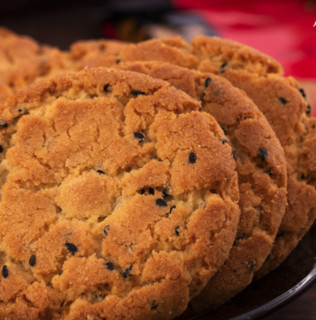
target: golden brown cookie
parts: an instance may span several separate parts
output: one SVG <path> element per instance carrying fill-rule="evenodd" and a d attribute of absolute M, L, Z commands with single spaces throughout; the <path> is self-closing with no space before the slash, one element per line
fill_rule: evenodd
<path fill-rule="evenodd" d="M 276 61 L 269 56 L 264 54 L 261 52 L 250 47 L 234 41 L 217 37 L 202 36 L 194 37 L 191 44 L 192 48 L 191 54 L 192 52 L 199 60 L 199 69 L 203 70 L 207 70 L 210 72 L 221 73 L 225 72 L 227 65 L 230 69 L 239 70 L 246 70 L 261 75 L 265 75 L 270 73 L 275 74 L 283 74 L 282 66 Z"/>
<path fill-rule="evenodd" d="M 19 36 L 3 28 L 0 28 L 0 107 L 9 96 L 21 89 L 26 87 L 37 79 L 43 77 L 57 73 L 70 67 L 69 64 L 68 54 L 61 52 L 57 49 L 46 46 L 42 46 L 32 39 L 24 36 Z"/>
<path fill-rule="evenodd" d="M 284 149 L 288 165 L 288 206 L 272 251 L 260 272 L 256 275 L 260 277 L 274 269 L 285 260 L 314 222 L 316 215 L 315 160 L 316 156 L 315 139 L 315 119 L 310 118 L 311 109 L 306 100 L 304 91 L 292 77 L 283 77 L 276 73 L 282 73 L 277 70 L 269 70 L 267 62 L 265 68 L 258 69 L 250 67 L 251 63 L 245 60 L 240 65 L 237 71 L 234 66 L 235 62 L 228 56 L 225 57 L 225 67 L 221 68 L 217 63 L 213 63 L 212 43 L 214 39 L 205 37 L 198 37 L 192 41 L 192 50 L 200 60 L 199 69 L 203 71 L 214 71 L 228 79 L 233 85 L 245 91 L 264 114 L 275 131 Z M 262 56 L 254 52 L 253 59 L 262 65 Z M 226 40 L 216 40 L 222 43 L 223 50 L 229 50 Z M 210 58 L 206 56 L 210 50 Z"/>
<path fill-rule="evenodd" d="M 85 42 L 76 43 L 71 47 L 70 56 L 73 65 L 72 69 L 79 69 L 88 66 L 102 66 L 107 67 L 130 61 L 159 61 L 172 63 L 183 67 L 192 68 L 196 67 L 198 64 L 198 59 L 192 54 L 190 54 L 190 46 L 180 37 L 173 37 L 175 38 L 159 39 L 154 39 L 134 44 L 120 43 L 106 40 L 100 41 L 95 41 L 91 43 Z M 105 49 L 101 50 L 96 49 L 100 43 Z"/>
<path fill-rule="evenodd" d="M 199 292 L 224 261 L 233 242 L 239 218 L 237 177 L 231 147 L 223 142 L 225 135 L 213 117 L 203 112 L 198 112 L 200 105 L 197 101 L 163 81 L 133 72 L 101 68 L 89 69 L 39 82 L 8 100 L 7 106 L 1 113 L 3 148 L 4 159 L 1 163 L 2 183 L 0 210 L 1 267 L 0 286 L 0 318 L 18 319 L 27 314 L 28 319 L 171 319 L 184 311 L 190 299 Z"/>
<path fill-rule="evenodd" d="M 309 170 L 309 159 L 315 159 L 316 149 L 312 148 L 314 137 L 314 120 L 309 118 L 311 111 L 310 107 L 304 99 L 305 94 L 294 79 L 281 77 L 283 70 L 279 64 L 271 58 L 257 51 L 243 45 L 223 39 L 201 36 L 192 41 L 191 48 L 180 38 L 175 38 L 159 40 L 151 40 L 138 45 L 132 45 L 121 52 L 122 60 L 142 59 L 147 60 L 154 57 L 161 57 L 156 59 L 165 61 L 183 66 L 182 61 L 193 61 L 193 57 L 198 58 L 199 62 L 185 65 L 191 68 L 195 68 L 205 72 L 215 72 L 231 81 L 233 85 L 245 91 L 264 114 L 275 131 L 285 151 L 288 164 L 288 198 L 289 204 L 271 255 L 269 255 L 264 268 L 257 274 L 260 276 L 274 269 L 287 257 L 310 227 L 315 219 L 316 213 L 316 194 L 314 176 Z M 169 55 L 164 54 L 169 51 Z"/>
<path fill-rule="evenodd" d="M 209 282 L 203 293 L 192 302 L 192 306 L 195 310 L 200 312 L 224 303 L 246 287 L 251 281 L 255 272 L 260 269 L 270 251 L 285 211 L 286 203 L 286 187 L 287 181 L 286 164 L 283 149 L 266 119 L 250 99 L 224 79 L 211 73 L 202 73 L 167 63 L 157 62 L 137 62 L 121 63 L 118 67 L 147 74 L 153 77 L 163 79 L 202 102 L 202 111 L 210 113 L 221 125 L 229 139 L 222 142 L 231 144 L 236 162 L 239 181 L 241 216 L 236 239 L 229 258 L 217 273 Z"/>

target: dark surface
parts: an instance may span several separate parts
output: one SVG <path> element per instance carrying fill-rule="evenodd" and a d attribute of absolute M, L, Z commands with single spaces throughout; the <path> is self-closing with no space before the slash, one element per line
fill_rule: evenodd
<path fill-rule="evenodd" d="M 316 320 L 316 304 L 315 306 L 316 298 L 316 283 L 314 283 L 302 296 L 293 301 L 289 304 L 283 307 L 269 315 L 268 315 L 262 319 L 267 320 L 298 320 L 296 319 L 305 320 Z"/>

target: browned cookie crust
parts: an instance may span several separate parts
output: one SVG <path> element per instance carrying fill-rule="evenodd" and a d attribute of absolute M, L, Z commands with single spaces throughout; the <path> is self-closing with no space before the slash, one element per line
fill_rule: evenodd
<path fill-rule="evenodd" d="M 118 41 L 110 40 L 102 40 L 96 40 L 80 41 L 76 42 L 72 45 L 70 49 L 70 53 L 69 57 L 72 63 L 72 69 L 77 69 L 79 70 L 87 66 L 89 67 L 97 65 L 99 66 L 108 67 L 120 63 L 120 54 L 124 48 L 128 46 L 128 43 Z"/>
<path fill-rule="evenodd" d="M 234 151 L 239 179 L 241 217 L 235 242 L 229 258 L 225 264 L 209 282 L 202 295 L 193 300 L 192 305 L 196 311 L 202 311 L 208 308 L 217 306 L 223 303 L 246 287 L 251 281 L 255 272 L 259 270 L 271 250 L 273 242 L 284 214 L 286 203 L 286 163 L 283 150 L 273 131 L 265 118 L 252 101 L 224 79 L 211 73 L 204 73 L 179 67 L 168 63 L 156 62 L 122 62 L 119 67 L 147 74 L 153 77 L 163 79 L 202 102 L 202 110 L 214 116 L 224 130 Z M 229 143 L 225 139 L 222 144 Z"/>
<path fill-rule="evenodd" d="M 107 69 L 88 69 L 78 73 L 64 75 L 40 82 L 9 100 L 1 115 L 2 126 L 1 131 L 4 159 L 1 163 L 3 182 L 0 207 L 1 266 L 0 287 L 0 318 L 15 319 L 170 319 L 184 311 L 190 299 L 199 292 L 224 261 L 233 242 L 239 218 L 237 177 L 231 147 L 224 141 L 225 135 L 214 118 L 205 113 L 195 111 L 201 107 L 198 102 L 165 82 L 132 72 Z"/>
<path fill-rule="evenodd" d="M 235 70 L 233 61 L 226 57 L 225 68 L 219 68 L 217 64 L 213 64 L 212 51 L 208 59 L 206 48 L 210 48 L 213 42 L 212 38 L 198 37 L 192 41 L 192 51 L 201 59 L 199 69 L 203 71 L 215 71 L 230 80 L 232 84 L 246 92 L 248 96 L 252 99 L 264 114 L 275 131 L 284 149 L 288 165 L 288 206 L 272 251 L 263 267 L 257 274 L 260 277 L 274 269 L 285 260 L 314 222 L 316 215 L 316 198 L 314 160 L 316 156 L 315 139 L 315 119 L 310 118 L 311 109 L 306 100 L 305 94 L 296 81 L 290 77 L 286 78 L 276 74 L 271 74 L 267 68 L 258 70 L 248 67 L 252 65 L 245 60 L 238 70 Z M 216 40 L 222 42 L 223 50 L 230 50 L 225 40 Z M 261 62 L 261 55 L 254 56 L 253 60 Z M 276 69 L 271 73 L 280 73 Z"/>
<path fill-rule="evenodd" d="M 119 48 L 116 42 L 109 41 L 105 40 L 100 42 L 88 43 L 87 42 L 75 44 L 71 47 L 70 58 L 72 59 L 73 69 L 79 69 L 88 66 L 102 66 L 107 67 L 120 64 L 120 63 L 130 61 L 158 61 L 167 62 L 184 67 L 193 68 L 198 65 L 198 61 L 197 57 L 190 53 L 190 46 L 180 37 L 173 37 L 175 38 L 161 39 L 154 39 L 138 43 L 139 44 L 129 44 L 119 43 Z M 97 50 L 98 44 L 103 43 L 106 49 L 104 50 Z M 83 46 L 85 50 L 79 50 L 77 49 Z M 82 56 L 78 52 L 85 52 Z M 91 45 L 93 48 L 89 49 Z"/>
<path fill-rule="evenodd" d="M 26 87 L 37 79 L 43 77 L 57 73 L 69 67 L 69 60 L 66 53 L 61 52 L 57 49 L 46 46 L 41 46 L 32 39 L 24 36 L 19 36 L 3 28 L 0 28 L 0 108 L 8 97 L 18 91 L 18 90 Z"/>
<path fill-rule="evenodd" d="M 246 70 L 261 75 L 265 75 L 270 73 L 275 74 L 283 74 L 282 66 L 276 61 L 269 56 L 264 54 L 261 52 L 240 43 L 226 39 L 216 37 L 198 36 L 193 39 L 191 44 L 192 48 L 192 52 L 199 60 L 199 69 L 217 73 L 224 73 L 229 61 L 229 68 L 236 70 Z"/>

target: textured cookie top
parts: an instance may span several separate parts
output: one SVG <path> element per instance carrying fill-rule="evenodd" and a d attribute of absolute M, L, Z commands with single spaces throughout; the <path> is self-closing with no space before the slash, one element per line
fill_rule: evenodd
<path fill-rule="evenodd" d="M 69 57 L 73 65 L 72 69 L 81 69 L 86 66 L 93 66 L 95 65 L 107 67 L 121 62 L 119 57 L 123 49 L 128 46 L 128 43 L 118 41 L 110 40 L 104 40 L 99 40 L 78 41 L 71 45 Z"/>
<path fill-rule="evenodd" d="M 197 65 L 191 67 L 204 72 L 213 72 L 228 79 L 233 85 L 245 91 L 267 118 L 269 123 L 279 139 L 285 152 L 287 162 L 288 178 L 288 205 L 272 252 L 268 257 L 264 267 L 259 274 L 261 275 L 276 268 L 289 254 L 295 247 L 314 221 L 316 216 L 316 194 L 314 173 L 313 169 L 310 171 L 316 151 L 313 147 L 315 130 L 313 129 L 315 125 L 314 120 L 310 118 L 311 109 L 306 100 L 304 91 L 292 77 L 281 77 L 282 70 L 279 64 L 272 59 L 255 50 L 243 45 L 226 40 L 211 37 L 201 36 L 193 39 L 191 46 L 187 51 L 187 58 L 193 56 L 199 59 Z M 178 61 L 183 53 L 177 46 L 172 46 L 173 63 L 181 65 Z M 159 40 L 156 40 L 156 50 L 155 55 L 159 56 L 159 50 L 163 51 L 164 43 L 169 41 L 165 39 L 158 44 Z M 137 57 L 137 47 L 141 52 L 141 47 L 136 45 L 134 49 L 134 56 Z M 150 48 L 145 41 L 142 45 L 142 51 L 146 46 Z"/>
<path fill-rule="evenodd" d="M 226 138 L 217 123 L 209 114 L 196 112 L 201 107 L 198 102 L 162 81 L 132 72 L 107 69 L 88 69 L 79 73 L 59 76 L 46 81 L 39 82 L 10 100 L 1 115 L 2 122 L 8 124 L 1 129 L 5 158 L 1 164 L 3 183 L 0 207 L 1 266 L 0 299 L 0 315 L 14 320 L 27 312 L 30 319 L 87 319 L 163 319 L 172 318 L 184 311 L 190 298 L 199 292 L 219 266 L 217 262 L 227 256 L 235 234 L 239 218 L 237 181 L 231 147 L 221 142 Z"/>
<path fill-rule="evenodd" d="M 279 74 L 283 74 L 282 66 L 276 61 L 267 55 L 243 44 L 226 39 L 216 37 L 202 36 L 196 36 L 191 43 L 191 48 L 192 52 L 199 60 L 200 69 L 206 69 L 211 72 L 216 72 L 219 68 L 222 73 L 224 71 L 228 63 L 230 68 L 241 70 L 246 70 L 260 74 L 274 73 Z"/>
<path fill-rule="evenodd" d="M 315 120 L 310 118 L 311 108 L 307 102 L 305 92 L 292 77 L 283 77 L 278 74 L 270 74 L 266 69 L 256 70 L 246 59 L 238 70 L 234 69 L 234 59 L 226 61 L 225 67 L 221 68 L 215 61 L 213 65 L 212 50 L 209 46 L 205 53 L 210 52 L 210 57 L 207 63 L 203 63 L 202 59 L 198 69 L 205 72 L 213 71 L 226 78 L 235 86 L 245 91 L 249 97 L 253 100 L 266 117 L 274 130 L 284 149 L 287 162 L 288 180 L 288 206 L 272 251 L 262 269 L 258 273 L 259 277 L 274 269 L 285 259 L 296 246 L 313 223 L 316 217 L 316 200 L 315 175 L 313 167 L 316 151 L 314 147 L 315 133 Z M 253 58 L 260 62 L 261 54 L 256 54 Z M 228 51 L 230 46 L 226 45 Z"/>
<path fill-rule="evenodd" d="M 8 96 L 13 94 L 18 90 L 26 87 L 38 78 L 57 73 L 68 67 L 68 61 L 67 54 L 59 51 L 57 49 L 46 46 L 42 46 L 28 37 L 23 36 L 19 36 L 0 27 L 0 108 Z"/>
<path fill-rule="evenodd" d="M 283 150 L 272 129 L 263 115 L 249 98 L 223 78 L 211 73 L 202 73 L 162 62 L 123 62 L 117 67 L 144 73 L 156 78 L 165 80 L 202 102 L 202 111 L 212 114 L 225 131 L 228 139 L 222 142 L 228 143 L 232 146 L 236 162 L 239 181 L 241 217 L 235 242 L 229 258 L 217 273 L 210 281 L 200 297 L 194 301 L 195 309 L 200 312 L 211 305 L 216 306 L 226 301 L 247 286 L 252 279 L 254 272 L 260 268 L 271 250 L 273 242 L 284 214 L 286 203 L 286 186 L 287 180 L 286 163 Z"/>

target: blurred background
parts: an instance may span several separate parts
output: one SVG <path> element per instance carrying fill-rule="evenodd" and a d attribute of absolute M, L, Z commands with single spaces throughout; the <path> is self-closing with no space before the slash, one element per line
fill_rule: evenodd
<path fill-rule="evenodd" d="M 28 35 L 43 43 L 56 46 L 66 50 L 72 42 L 82 39 L 112 38 L 131 42 L 135 42 L 155 37 L 165 37 L 179 34 L 189 41 L 196 35 L 202 34 L 222 36 L 244 43 L 260 50 L 281 62 L 287 75 L 292 75 L 298 78 L 307 93 L 315 115 L 316 105 L 316 24 L 316 0 L 267 0 L 263 1 L 255 0 L 236 1 L 230 0 L 215 1 L 211 0 L 100 0 L 81 1 L 77 0 L 17 0 L 13 1 L 1 1 L 0 24 L 20 34 Z"/>

